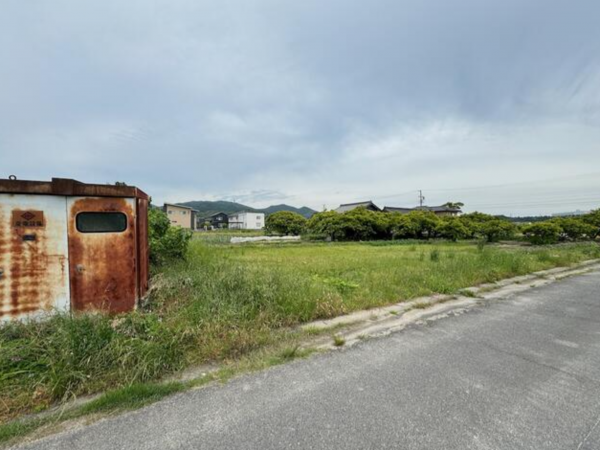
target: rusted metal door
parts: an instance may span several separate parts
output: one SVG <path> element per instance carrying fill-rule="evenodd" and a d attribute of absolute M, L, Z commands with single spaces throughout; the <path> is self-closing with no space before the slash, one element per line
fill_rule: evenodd
<path fill-rule="evenodd" d="M 97 309 L 113 312 L 129 311 L 135 307 L 137 298 L 136 215 L 135 199 L 124 198 L 72 197 L 67 199 L 68 223 L 68 236 L 71 300 L 71 310 L 82 311 Z"/>
<path fill-rule="evenodd" d="M 67 242 L 66 197 L 60 196 L 7 194 L 0 194 L 0 321 L 33 316 L 52 311 L 69 311 L 69 276 Z"/>

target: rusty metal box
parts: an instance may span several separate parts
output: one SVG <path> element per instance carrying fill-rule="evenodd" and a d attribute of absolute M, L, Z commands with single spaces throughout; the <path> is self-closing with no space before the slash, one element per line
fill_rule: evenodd
<path fill-rule="evenodd" d="M 0 321 L 33 317 L 57 311 L 78 311 L 101 310 L 115 313 L 133 310 L 145 296 L 148 288 L 148 196 L 138 188 L 127 186 L 99 185 L 81 183 L 74 180 L 53 178 L 51 182 L 23 181 L 12 179 L 0 179 Z"/>

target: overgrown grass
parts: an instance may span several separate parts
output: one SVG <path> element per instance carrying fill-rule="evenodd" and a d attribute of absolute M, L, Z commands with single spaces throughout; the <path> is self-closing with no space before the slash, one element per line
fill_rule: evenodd
<path fill-rule="evenodd" d="M 256 350 L 238 359 L 224 362 L 221 368 L 209 373 L 204 373 L 202 377 L 183 382 L 153 383 L 139 383 L 108 391 L 90 402 L 66 410 L 60 409 L 41 417 L 35 416 L 0 424 L 0 449 L 6 444 L 16 443 L 21 438 L 29 435 L 39 429 L 44 429 L 43 434 L 51 433 L 56 430 L 58 426 L 64 422 L 92 415 L 98 418 L 121 411 L 132 410 L 150 404 L 170 395 L 192 388 L 197 388 L 216 381 L 225 382 L 237 375 L 262 370 L 301 358 L 305 358 L 317 351 L 312 348 L 301 348 L 298 342 L 302 334 L 286 332 L 280 332 L 274 344 Z"/>
<path fill-rule="evenodd" d="M 588 244 L 534 248 L 507 248 L 446 243 L 374 245 L 370 243 L 229 246 L 225 245 L 206 245 L 200 238 L 192 241 L 189 259 L 162 268 L 155 276 L 151 301 L 144 310 L 113 317 L 99 314 L 74 316 L 58 315 L 41 322 L 15 323 L 0 328 L 0 422 L 21 414 L 44 409 L 55 401 L 121 387 L 131 390 L 133 386 L 152 381 L 190 365 L 209 361 L 232 360 L 276 342 L 282 330 L 300 323 L 435 293 L 454 293 L 465 287 L 557 266 L 565 266 L 587 259 L 600 257 L 598 245 Z M 287 360 L 302 352 L 292 347 L 274 356 L 274 362 Z"/>
<path fill-rule="evenodd" d="M 334 335 L 333 338 L 333 342 L 334 346 L 339 347 L 343 346 L 346 342 L 344 338 L 338 335 Z"/>
<path fill-rule="evenodd" d="M 88 403 L 79 409 L 78 413 L 82 415 L 100 412 L 120 410 L 125 410 L 134 409 L 156 401 L 171 394 L 184 390 L 185 385 L 181 383 L 173 382 L 162 384 L 147 384 L 140 383 L 120 388 L 109 392 L 95 400 Z"/>
<path fill-rule="evenodd" d="M 410 299 L 435 293 L 450 294 L 458 292 L 462 288 L 558 266 L 567 266 L 583 260 L 600 257 L 600 248 L 595 244 L 586 244 L 544 247 L 516 247 L 486 246 L 480 249 L 473 243 L 463 243 L 395 244 L 388 245 L 374 245 L 367 243 L 318 244 L 268 247 L 263 246 L 227 247 L 222 251 L 228 256 L 244 263 L 249 268 L 258 267 L 266 271 L 274 270 L 304 279 L 311 278 L 315 284 L 327 287 L 330 295 L 341 300 L 335 304 L 345 312 L 385 305 L 400 300 Z"/>
<path fill-rule="evenodd" d="M 38 419 L 34 419 L 27 421 L 16 421 L 9 423 L 0 425 L 0 445 L 15 438 L 26 435 L 32 431 L 46 424 L 47 422 L 46 420 Z"/>

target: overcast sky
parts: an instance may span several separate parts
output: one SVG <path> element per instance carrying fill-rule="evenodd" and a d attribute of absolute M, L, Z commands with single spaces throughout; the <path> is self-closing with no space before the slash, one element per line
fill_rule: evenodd
<path fill-rule="evenodd" d="M 418 189 L 423 189 L 428 205 L 463 200 L 467 210 L 512 214 L 537 214 L 600 207 L 600 4 L 599 0 L 212 0 L 101 0 L 1 0 L 0 5 L 0 178 L 13 173 L 22 179 L 49 179 L 58 176 L 99 183 L 124 181 L 148 192 L 156 202 L 231 199 L 255 206 L 284 203 L 320 209 L 341 203 L 372 199 L 382 206 L 415 206 Z"/>

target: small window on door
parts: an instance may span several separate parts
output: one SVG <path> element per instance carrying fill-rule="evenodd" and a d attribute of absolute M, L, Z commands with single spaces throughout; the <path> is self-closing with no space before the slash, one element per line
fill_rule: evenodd
<path fill-rule="evenodd" d="M 79 232 L 86 233 L 117 233 L 125 231 L 127 228 L 127 217 L 124 213 L 118 212 L 82 212 L 76 215 L 76 227 Z"/>

